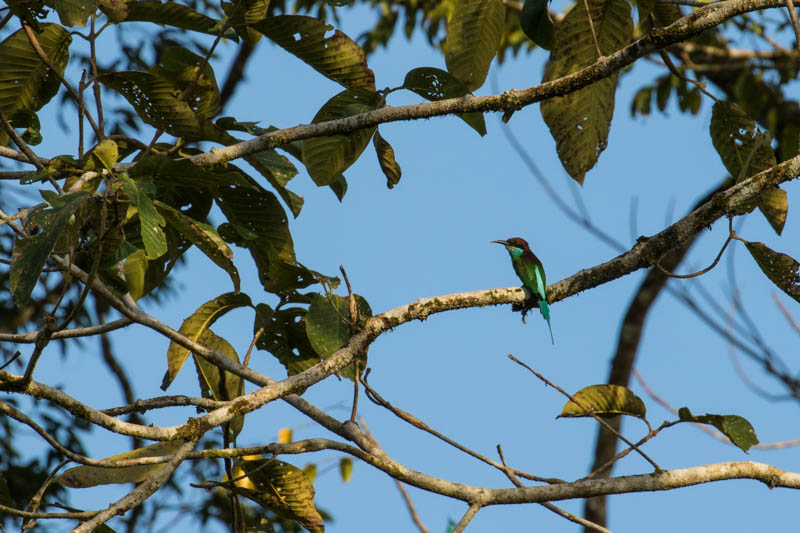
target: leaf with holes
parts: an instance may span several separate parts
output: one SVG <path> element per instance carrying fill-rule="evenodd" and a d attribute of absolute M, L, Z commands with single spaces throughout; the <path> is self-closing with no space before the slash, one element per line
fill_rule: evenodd
<path fill-rule="evenodd" d="M 166 221 L 156 209 L 153 203 L 153 198 L 155 194 L 155 188 L 151 181 L 143 180 L 134 180 L 124 174 L 119 176 L 123 184 L 123 189 L 133 203 L 138 209 L 142 240 L 149 259 L 157 259 L 168 251 L 166 236 L 162 228 L 166 225 Z"/>
<path fill-rule="evenodd" d="M 700 416 L 693 415 L 688 408 L 684 407 L 678 410 L 680 421 L 713 425 L 716 428 L 732 441 L 731 442 L 741 449 L 746 453 L 753 446 L 759 443 L 759 441 L 753 427 L 745 418 L 737 415 L 726 415 L 708 414 Z"/>
<path fill-rule="evenodd" d="M 133 483 L 139 483 L 150 477 L 164 467 L 166 463 L 158 463 L 138 466 L 120 467 L 113 467 L 81 466 L 69 469 L 55 479 L 55 482 L 67 487 L 76 488 L 86 488 L 101 485 Z M 109 457 L 103 460 L 118 460 L 168 456 L 174 454 L 185 442 L 179 441 L 173 441 L 161 442 Z"/>
<path fill-rule="evenodd" d="M 306 318 L 306 331 L 309 341 L 318 355 L 324 359 L 332 355 L 340 348 L 346 344 L 355 331 L 350 322 L 350 316 L 349 299 L 333 294 L 326 296 L 318 294 L 310 294 L 311 301 Z M 367 318 L 372 314 L 370 306 L 362 296 L 356 294 L 355 297 L 359 320 Z M 351 363 L 342 371 L 342 375 L 354 380 L 354 367 Z M 362 373 L 366 365 L 366 354 L 359 354 L 359 368 Z"/>
<path fill-rule="evenodd" d="M 330 37 L 325 36 L 333 27 L 315 18 L 297 15 L 280 15 L 268 18 L 251 26 L 328 78 L 348 88 L 365 88 L 374 91 L 375 87 L 374 73 L 368 68 L 363 49 L 345 34 L 336 29 Z"/>
<path fill-rule="evenodd" d="M 601 153 L 605 150 L 613 114 L 618 72 L 586 87 L 564 96 L 543 101 L 540 107 L 542 115 L 556 143 L 557 152 L 564 167 L 573 179 L 582 185 L 586 174 L 596 163 Z M 586 10 L 579 3 L 574 9 L 570 10 L 559 25 L 556 42 L 546 67 L 543 82 L 551 81 L 575 72 L 597 61 L 598 53 L 589 28 Z M 601 51 L 606 57 L 630 43 L 633 27 L 629 4 L 623 0 L 587 0 Z"/>
<path fill-rule="evenodd" d="M 520 17 L 520 23 L 522 31 L 535 43 L 542 48 L 548 50 L 552 50 L 555 43 L 555 29 L 549 15 L 548 6 L 551 0 L 525 0 L 522 9 Z"/>
<path fill-rule="evenodd" d="M 463 96 L 469 93 L 466 85 L 450 73 L 443 70 L 431 67 L 422 67 L 413 69 L 407 73 L 402 87 L 411 91 L 431 101 L 435 101 Z M 471 112 L 457 115 L 483 137 L 486 133 L 484 114 L 480 112 Z"/>
<path fill-rule="evenodd" d="M 335 181 L 341 173 L 354 163 L 366 147 L 376 128 L 372 127 L 358 130 L 348 134 L 315 137 L 304 141 L 302 145 L 302 160 L 313 180 L 319 186 L 328 185 Z M 376 109 L 382 97 L 370 90 L 357 88 L 344 91 L 336 95 L 326 102 L 311 121 L 315 124 L 338 119 Z"/>
<path fill-rule="evenodd" d="M 241 377 L 221 369 L 202 357 L 193 353 L 194 360 L 202 396 L 208 398 L 220 401 L 229 401 L 242 395 L 243 381 Z M 225 339 L 218 336 L 209 329 L 204 329 L 198 339 L 199 343 L 224 355 L 228 358 L 238 363 L 239 357 L 232 345 Z M 244 416 L 240 415 L 231 419 L 229 426 L 231 439 L 235 439 L 241 431 L 244 421 Z"/>
<path fill-rule="evenodd" d="M 322 533 L 324 530 L 322 518 L 314 504 L 315 490 L 307 475 L 303 471 L 288 463 L 274 459 L 260 459 L 248 461 L 242 461 L 238 464 L 253 484 L 253 490 L 237 488 L 233 491 L 242 494 L 282 517 L 294 520 L 312 533 Z"/>
<path fill-rule="evenodd" d="M 376 130 L 373 140 L 374 145 L 378 159 L 379 164 L 387 179 L 387 185 L 390 190 L 401 180 L 402 171 L 396 160 L 393 148 L 380 134 L 380 132 Z"/>
<path fill-rule="evenodd" d="M 492 61 L 499 47 L 505 23 L 505 7 L 502 0 L 458 0 L 455 9 L 447 25 L 447 35 L 443 45 L 447 70 L 464 83 L 469 91 L 473 91 L 482 86 L 487 76 Z"/>
<path fill-rule="evenodd" d="M 746 247 L 760 268 L 769 279 L 782 290 L 797 301 L 800 302 L 800 264 L 790 256 L 773 250 L 769 248 L 761 242 L 746 242 Z"/>
<path fill-rule="evenodd" d="M 60 80 L 40 59 L 32 47 L 24 31 L 20 29 L 10 35 L 0 43 L 0 105 L 6 117 L 13 117 L 19 110 L 38 111 L 56 95 L 60 87 Z M 59 73 L 63 74 L 68 61 L 71 37 L 65 29 L 57 24 L 40 24 L 41 30 L 37 35 L 37 40 Z M 0 128 L 0 146 L 7 146 L 9 139 L 7 133 Z"/>
<path fill-rule="evenodd" d="M 238 308 L 251 305 L 250 298 L 244 293 L 226 293 L 201 305 L 192 315 L 185 319 L 180 329 L 180 333 L 193 340 L 198 341 L 204 331 L 210 327 L 214 322 L 232 310 Z M 165 391 L 177 375 L 189 354 L 189 350 L 172 340 L 167 353 L 168 370 L 163 379 L 161 387 Z"/>
<path fill-rule="evenodd" d="M 214 72 L 210 64 L 201 56 L 193 53 L 187 49 L 179 46 L 169 46 L 162 51 L 159 58 L 160 64 L 151 68 L 149 72 L 167 79 L 178 90 L 182 93 L 189 94 L 186 100 L 196 116 L 201 119 L 213 117 L 221 110 L 221 101 L 219 91 Z"/>
<path fill-rule="evenodd" d="M 170 206 L 156 200 L 155 205 L 159 212 L 166 220 L 169 225 L 178 231 L 196 246 L 210 259 L 229 274 L 234 286 L 234 291 L 238 293 L 240 286 L 240 277 L 237 269 L 233 262 L 233 252 L 227 244 L 213 227 L 195 220 Z"/>
<path fill-rule="evenodd" d="M 89 196 L 87 192 L 78 192 L 52 199 L 52 208 L 40 211 L 31 216 L 31 221 L 42 228 L 38 234 L 22 239 L 17 239 L 14 244 L 9 275 L 9 288 L 14 301 L 19 309 L 24 308 L 30 300 L 30 296 L 49 257 L 57 241 L 64 231 L 71 217 Z"/>
<path fill-rule="evenodd" d="M 586 417 L 592 415 L 584 414 L 584 409 L 601 417 L 608 418 L 619 415 L 626 415 L 644 418 L 646 413 L 646 408 L 642 400 L 624 386 L 603 384 L 585 387 L 573 395 L 575 402 L 570 400 L 565 404 L 559 417 Z"/>
<path fill-rule="evenodd" d="M 310 343 L 306 331 L 305 323 L 306 309 L 299 307 L 285 307 L 273 312 L 271 308 L 265 304 L 260 304 L 256 307 L 260 312 L 254 325 L 254 331 L 264 326 L 264 330 L 256 344 L 257 349 L 271 353 L 287 370 L 289 376 L 295 375 L 313 366 L 321 360 Z"/>

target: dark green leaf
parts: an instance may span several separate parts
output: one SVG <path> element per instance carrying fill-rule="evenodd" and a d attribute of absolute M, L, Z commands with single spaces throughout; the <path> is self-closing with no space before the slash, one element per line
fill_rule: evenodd
<path fill-rule="evenodd" d="M 252 48 L 263 35 L 247 26 L 262 20 L 267 16 L 269 4 L 269 0 L 234 0 L 231 4 L 223 3 L 223 9 L 230 5 L 226 10 L 230 18 L 230 23 L 233 28 L 245 41 Z"/>
<path fill-rule="evenodd" d="M 67 26 L 85 26 L 87 20 L 98 8 L 98 0 L 49 0 L 47 3 L 55 9 L 59 16 L 62 25 Z"/>
<path fill-rule="evenodd" d="M 585 387 L 576 393 L 573 397 L 575 401 L 570 400 L 565 404 L 559 417 L 584 417 L 592 415 L 584 414 L 585 410 L 603 417 L 611 417 L 619 415 L 627 415 L 644 418 L 647 411 L 642 400 L 631 391 L 625 387 L 617 385 L 610 385 L 604 384 Z"/>
<path fill-rule="evenodd" d="M 549 0 L 525 0 L 520 17 L 520 24 L 523 32 L 534 42 L 542 48 L 549 50 L 553 49 L 555 42 L 555 30 L 548 11 Z"/>
<path fill-rule="evenodd" d="M 431 101 L 435 101 L 463 96 L 469 93 L 465 84 L 448 72 L 433 67 L 422 67 L 413 69 L 406 74 L 403 87 Z M 482 136 L 486 135 L 486 128 L 483 112 L 472 112 L 457 115 Z"/>
<path fill-rule="evenodd" d="M 194 360 L 203 397 L 221 401 L 231 400 L 240 396 L 243 390 L 243 381 L 241 377 L 226 371 L 214 365 L 204 358 L 193 353 Z M 238 363 L 239 357 L 232 345 L 225 339 L 218 336 L 209 329 L 205 329 L 199 337 L 198 342 L 211 349 L 221 353 L 230 359 Z M 243 426 L 245 416 L 239 415 L 230 421 L 231 438 L 235 440 Z"/>
<path fill-rule="evenodd" d="M 148 0 L 128 2 L 123 6 L 117 4 L 111 5 L 107 2 L 101 2 L 101 8 L 114 22 L 131 21 L 152 22 L 198 32 L 214 35 L 218 32 L 220 21 L 206 16 L 187 6 L 176 2 L 164 2 Z"/>
<path fill-rule="evenodd" d="M 332 355 L 347 342 L 356 330 L 350 323 L 351 319 L 349 307 L 349 299 L 332 294 L 325 296 L 318 294 L 311 294 L 311 303 L 306 316 L 306 331 L 309 340 L 314 349 L 320 357 L 326 358 Z M 356 294 L 355 297 L 359 320 L 369 317 L 372 313 L 371 308 L 364 298 Z M 352 365 L 343 370 L 343 375 L 352 379 L 354 374 Z M 360 370 L 364 371 L 366 354 L 360 354 Z"/>
<path fill-rule="evenodd" d="M 264 331 L 257 341 L 257 348 L 273 354 L 286 369 L 289 376 L 297 374 L 313 366 L 321 360 L 309 342 L 306 332 L 305 323 L 306 309 L 298 307 L 290 307 L 282 308 L 275 312 L 265 304 L 260 304 L 256 307 L 259 312 L 254 327 L 254 332 L 264 326 Z"/>
<path fill-rule="evenodd" d="M 693 415 L 688 408 L 684 407 L 679 409 L 679 417 L 681 421 L 706 424 L 712 425 L 724 434 L 734 444 L 746 453 L 752 446 L 758 444 L 759 442 L 753 427 L 745 418 L 737 415 L 724 415 L 708 414 L 700 416 Z"/>
<path fill-rule="evenodd" d="M 394 150 L 390 144 L 380 134 L 376 129 L 373 139 L 373 142 L 378 159 L 379 164 L 387 179 L 387 185 L 390 190 L 400 181 L 402 173 L 401 169 L 395 158 Z"/>
<path fill-rule="evenodd" d="M 30 110 L 22 109 L 15 112 L 15 114 L 9 119 L 9 123 L 16 129 L 25 128 L 25 131 L 19 135 L 26 144 L 34 146 L 40 144 L 42 140 L 42 136 L 40 132 L 40 122 L 36 113 Z"/>
<path fill-rule="evenodd" d="M 790 256 L 782 253 L 777 252 L 769 248 L 761 242 L 747 242 L 746 246 L 748 250 L 766 276 L 777 286 L 787 294 L 800 303 L 800 264 Z"/>
<path fill-rule="evenodd" d="M 243 173 L 237 170 L 229 170 L 232 166 L 227 169 L 209 170 L 198 166 L 187 160 L 174 160 L 162 155 L 151 154 L 141 158 L 129 171 L 130 178 L 152 178 L 159 186 L 170 187 L 205 188 L 213 190 L 221 186 L 234 186 L 253 188 L 252 184 Z"/>
<path fill-rule="evenodd" d="M 498 49 L 504 28 L 505 18 L 505 7 L 502 0 L 457 0 L 454 12 L 447 25 L 447 35 L 443 45 L 447 70 L 464 83 L 469 91 L 474 91 L 483 85 L 489 70 L 490 65 Z"/>

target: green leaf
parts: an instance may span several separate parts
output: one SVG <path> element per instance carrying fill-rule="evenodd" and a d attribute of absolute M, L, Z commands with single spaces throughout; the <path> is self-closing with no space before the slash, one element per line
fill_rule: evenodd
<path fill-rule="evenodd" d="M 340 474 L 342 481 L 346 483 L 350 481 L 352 477 L 352 471 L 353 467 L 352 460 L 348 457 L 344 457 L 340 459 L 339 466 Z"/>
<path fill-rule="evenodd" d="M 252 182 L 240 171 L 228 169 L 235 168 L 231 164 L 226 168 L 215 170 L 209 170 L 198 166 L 187 160 L 174 160 L 162 155 L 151 154 L 142 157 L 128 172 L 130 177 L 135 179 L 140 178 L 151 177 L 159 186 L 170 187 L 204 188 L 213 190 L 221 186 L 228 186 L 233 185 L 242 187 L 253 188 Z"/>
<path fill-rule="evenodd" d="M 302 145 L 302 160 L 313 180 L 319 186 L 330 185 L 339 175 L 356 161 L 367 145 L 376 128 L 372 127 L 355 131 L 348 134 L 317 137 L 305 140 Z M 338 119 L 368 111 L 379 107 L 380 95 L 370 90 L 357 88 L 346 90 L 336 95 L 326 102 L 311 121 L 315 124 Z"/>
<path fill-rule="evenodd" d="M 774 251 L 761 242 L 745 242 L 746 246 L 751 255 L 764 273 L 771 281 L 783 291 L 800 303 L 800 264 L 790 256 L 785 254 Z"/>
<path fill-rule="evenodd" d="M 334 27 L 314 18 L 297 15 L 281 15 L 268 18 L 251 26 L 328 78 L 349 88 L 366 88 L 374 91 L 375 87 L 374 74 L 368 67 L 363 49 L 343 33 L 336 29 L 330 37 L 324 37 Z"/>
<path fill-rule="evenodd" d="M 179 46 L 171 46 L 165 48 L 161 53 L 159 66 L 153 67 L 150 72 L 168 79 L 177 89 L 190 95 L 187 100 L 195 115 L 199 118 L 209 118 L 215 116 L 221 110 L 221 100 L 214 72 L 211 66 L 203 57 L 193 53 L 187 49 Z"/>
<path fill-rule="evenodd" d="M 135 249 L 137 250 L 126 257 L 124 265 L 125 280 L 130 294 L 133 299 L 138 301 L 145 293 L 146 281 L 146 276 L 148 264 L 148 260 L 145 250 L 141 249 Z"/>
<path fill-rule="evenodd" d="M 332 355 L 347 342 L 355 332 L 355 328 L 350 324 L 349 299 L 332 294 L 325 296 L 316 293 L 311 295 L 311 301 L 306 318 L 306 332 L 310 343 L 319 356 L 324 359 Z M 372 312 L 370 306 L 364 298 L 356 294 L 355 297 L 359 320 L 371 316 Z M 342 373 L 346 377 L 354 379 L 354 365 L 349 365 Z M 358 355 L 361 360 L 359 367 L 362 372 L 366 365 L 366 353 Z"/>
<path fill-rule="evenodd" d="M 26 306 L 43 268 L 47 261 L 55 245 L 73 214 L 90 195 L 85 192 L 77 192 L 60 197 L 55 200 L 51 209 L 37 212 L 31 219 L 43 230 L 35 235 L 22 239 L 17 239 L 14 246 L 9 275 L 10 292 L 18 308 L 22 309 Z"/>
<path fill-rule="evenodd" d="M 195 220 L 170 206 L 156 200 L 155 205 L 161 215 L 165 218 L 169 225 L 177 230 L 196 246 L 217 265 L 228 273 L 233 283 L 235 293 L 240 290 L 240 277 L 237 269 L 233 262 L 233 252 L 213 227 Z"/>
<path fill-rule="evenodd" d="M 565 404 L 559 417 L 581 417 L 592 416 L 584 413 L 584 409 L 602 417 L 611 417 L 619 415 L 627 415 L 644 418 L 646 413 L 646 408 L 641 399 L 624 386 L 604 384 L 606 385 L 595 385 L 586 387 L 577 392 L 573 397 L 577 403 L 570 400 Z"/>
<path fill-rule="evenodd" d="M 308 477 L 303 471 L 288 463 L 274 459 L 260 459 L 248 461 L 241 461 L 239 465 L 254 485 L 254 490 L 237 488 L 233 490 L 242 494 L 282 517 L 297 521 L 301 525 L 312 533 L 322 533 L 324 530 L 322 518 L 314 505 L 315 490 Z"/>
<path fill-rule="evenodd" d="M 689 422 L 707 424 L 712 425 L 730 439 L 732 443 L 741 449 L 746 453 L 753 446 L 760 443 L 751 424 L 743 417 L 736 415 L 726 415 L 708 414 L 700 416 L 693 415 L 688 408 L 684 407 L 679 409 L 679 417 L 682 422 Z"/>
<path fill-rule="evenodd" d="M 556 142 L 557 152 L 564 167 L 573 179 L 582 184 L 586 173 L 595 165 L 602 151 L 606 148 L 609 130 L 613 114 L 618 72 L 573 93 L 543 101 L 540 107 L 542 115 Z M 560 24 L 555 45 L 545 70 L 543 81 L 547 82 L 568 75 L 596 62 L 598 53 L 590 33 L 586 11 L 581 4 L 569 11 Z M 627 45 L 631 41 L 633 27 L 629 4 L 623 0 L 587 0 L 602 53 L 607 56 Z"/>
<path fill-rule="evenodd" d="M 67 26 L 85 26 L 87 20 L 98 8 L 98 0 L 51 0 L 46 3 L 52 6 L 58 14 L 62 25 Z"/>
<path fill-rule="evenodd" d="M 413 69 L 406 74 L 403 87 L 431 101 L 435 101 L 463 96 L 469 93 L 465 84 L 448 72 L 433 67 L 423 67 Z M 480 112 L 472 112 L 457 115 L 482 136 L 486 135 L 486 129 L 484 115 Z"/>
<path fill-rule="evenodd" d="M 190 316 L 184 321 L 180 329 L 180 333 L 196 341 L 200 338 L 204 331 L 210 327 L 215 321 L 230 311 L 237 308 L 251 305 L 250 298 L 244 293 L 226 293 L 203 304 Z M 161 387 L 165 391 L 177 375 L 189 354 L 189 350 L 172 340 L 167 353 L 168 372 L 165 374 Z"/>
<path fill-rule="evenodd" d="M 164 467 L 166 463 L 147 465 L 111 468 L 92 466 L 81 466 L 69 469 L 55 479 L 56 482 L 64 486 L 74 488 L 86 488 L 100 485 L 134 483 L 138 483 L 147 479 Z M 185 443 L 181 441 L 166 441 L 151 445 L 131 451 L 105 458 L 104 460 L 117 460 L 167 456 L 172 455 Z"/>
<path fill-rule="evenodd" d="M 534 42 L 543 49 L 552 50 L 555 43 L 555 30 L 548 11 L 549 0 L 525 0 L 520 17 L 520 23 L 522 31 Z"/>
<path fill-rule="evenodd" d="M 221 21 L 204 15 L 185 5 L 175 2 L 164 2 L 148 0 L 128 2 L 123 4 L 108 2 L 101 2 L 101 9 L 115 23 L 126 21 L 130 22 L 137 21 L 155 23 L 213 35 L 217 34 Z"/>
<path fill-rule="evenodd" d="M 302 208 L 304 201 L 302 197 L 287 189 L 285 186 L 298 172 L 292 163 L 286 157 L 279 154 L 273 150 L 266 150 L 245 157 L 245 160 L 254 168 L 266 178 L 268 182 L 272 185 L 290 209 L 294 217 L 298 216 Z"/>
<path fill-rule="evenodd" d="M 233 28 L 246 42 L 248 46 L 253 47 L 260 39 L 262 35 L 248 26 L 264 19 L 267 16 L 270 0 L 234 0 L 231 4 L 223 3 L 223 7 L 230 18 L 230 23 Z"/>
<path fill-rule="evenodd" d="M 41 60 L 32 47 L 24 31 L 20 29 L 9 36 L 0 43 L 0 105 L 6 117 L 13 117 L 19 110 L 37 111 L 56 95 L 60 87 L 60 80 Z M 41 31 L 36 36 L 42 48 L 58 71 L 63 74 L 68 61 L 71 37 L 65 29 L 57 24 L 40 24 Z M 0 146 L 7 146 L 9 139 L 7 133 L 0 129 Z"/>
<path fill-rule="evenodd" d="M 718 102 L 713 106 L 710 130 L 713 144 L 727 170 L 737 182 L 773 167 L 777 164 L 774 152 L 771 147 L 772 137 L 768 132 L 759 131 L 755 122 L 743 111 L 729 102 Z M 788 209 L 785 192 L 778 189 L 770 189 L 761 194 L 754 203 L 745 207 L 743 212 L 750 212 L 757 204 L 772 227 L 780 235 L 784 225 Z"/>
<path fill-rule="evenodd" d="M 42 137 L 40 130 L 40 122 L 37 114 L 29 110 L 24 109 L 16 111 L 9 120 L 9 124 L 16 129 L 25 128 L 25 131 L 19 134 L 23 141 L 29 145 L 35 146 L 41 143 Z"/>
<path fill-rule="evenodd" d="M 165 219 L 156 209 L 153 203 L 153 197 L 155 193 L 155 189 L 151 182 L 143 180 L 135 181 L 127 176 L 121 174 L 120 179 L 123 184 L 123 189 L 138 209 L 142 240 L 149 259 L 157 259 L 166 253 L 168 249 L 166 236 L 162 227 L 166 225 Z"/>
<path fill-rule="evenodd" d="M 243 381 L 241 377 L 221 369 L 202 357 L 192 353 L 203 398 L 209 398 L 220 401 L 227 401 L 241 396 Z M 239 357 L 232 345 L 225 339 L 218 336 L 209 329 L 205 329 L 199 337 L 198 342 L 221 353 L 230 359 L 238 363 Z M 229 424 L 232 440 L 236 437 L 242 429 L 244 421 L 244 416 L 240 415 L 231 419 Z"/>
<path fill-rule="evenodd" d="M 498 49 L 504 28 L 505 18 L 505 7 L 502 0 L 457 0 L 455 10 L 447 25 L 447 35 L 443 45 L 447 70 L 464 83 L 469 91 L 474 91 L 483 85 L 489 70 L 490 65 Z"/>
<path fill-rule="evenodd" d="M 299 307 L 286 307 L 274 312 L 266 304 L 259 304 L 257 308 L 259 312 L 254 325 L 254 332 L 263 326 L 264 331 L 256 343 L 257 349 L 271 352 L 286 369 L 289 376 L 295 375 L 311 367 L 322 360 L 309 342 L 305 326 L 306 309 Z"/>
<path fill-rule="evenodd" d="M 13 507 L 17 504 L 12 500 L 9 488 L 5 479 L 2 473 L 0 471 L 0 505 L 4 505 L 9 507 Z"/>
<path fill-rule="evenodd" d="M 391 145 L 381 136 L 377 129 L 373 138 L 373 142 L 378 159 L 379 164 L 387 179 L 387 186 L 390 190 L 400 181 L 402 173 L 400 166 L 396 161 L 394 151 Z"/>
<path fill-rule="evenodd" d="M 90 155 L 101 167 L 110 171 L 119 158 L 119 152 L 117 143 L 109 139 L 107 139 L 102 141 L 91 150 Z"/>

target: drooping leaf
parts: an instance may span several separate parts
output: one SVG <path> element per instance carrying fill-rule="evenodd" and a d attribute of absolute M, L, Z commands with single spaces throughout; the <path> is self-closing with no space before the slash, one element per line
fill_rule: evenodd
<path fill-rule="evenodd" d="M 60 80 L 41 60 L 32 47 L 24 31 L 20 29 L 10 35 L 0 43 L 0 105 L 6 117 L 13 117 L 19 110 L 37 111 L 56 95 L 60 87 Z M 63 74 L 68 61 L 71 37 L 65 29 L 57 24 L 40 24 L 41 32 L 37 34 L 37 39 L 42 48 L 58 71 Z M 0 129 L 0 146 L 7 146 L 9 139 L 7 133 Z"/>
<path fill-rule="evenodd" d="M 270 17 L 251 26 L 322 74 L 348 88 L 364 88 L 374 91 L 375 87 L 374 73 L 367 66 L 364 51 L 353 40 L 337 29 L 329 38 L 325 36 L 333 27 L 315 18 L 297 15 L 282 15 Z"/>
<path fill-rule="evenodd" d="M 43 229 L 38 234 L 22 239 L 18 239 L 15 243 L 9 275 L 10 292 L 19 310 L 25 307 L 51 252 L 73 214 L 90 195 L 85 192 L 77 192 L 53 199 L 52 208 L 38 212 L 31 218 Z"/>
<path fill-rule="evenodd" d="M 180 211 L 156 200 L 155 205 L 161 215 L 166 219 L 167 223 L 186 237 L 217 265 L 228 273 L 234 286 L 234 291 L 238 293 L 240 286 L 240 277 L 237 269 L 233 262 L 233 252 L 227 244 L 213 227 L 195 220 L 185 215 Z"/>
<path fill-rule="evenodd" d="M 611 417 L 619 415 L 627 415 L 644 418 L 646 413 L 646 408 L 642 400 L 626 387 L 615 385 L 604 384 L 585 387 L 576 393 L 573 397 L 577 403 L 570 400 L 565 404 L 559 417 L 580 417 L 591 416 L 584 413 L 584 409 L 602 417 Z"/>
<path fill-rule="evenodd" d="M 264 330 L 256 344 L 257 348 L 271 353 L 287 370 L 288 376 L 295 375 L 311 367 L 322 360 L 311 345 L 307 336 L 305 324 L 306 309 L 299 307 L 286 307 L 274 312 L 266 304 L 259 304 L 257 308 L 261 317 L 257 317 L 254 327 L 254 332 L 263 326 Z"/>
<path fill-rule="evenodd" d="M 246 161 L 264 176 L 280 195 L 295 217 L 298 216 L 304 203 L 304 199 L 285 187 L 288 182 L 297 174 L 297 170 L 291 162 L 284 156 L 282 156 L 273 150 L 266 150 L 245 157 Z"/>
<path fill-rule="evenodd" d="M 726 415 L 708 414 L 699 416 L 693 415 L 688 408 L 684 407 L 679 409 L 679 417 L 681 421 L 713 425 L 716 428 L 732 441 L 731 442 L 741 449 L 746 453 L 753 446 L 760 443 L 751 424 L 743 417 L 736 415 Z"/>
<path fill-rule="evenodd" d="M 67 26 L 85 26 L 87 20 L 98 8 L 98 0 L 49 0 L 47 3 L 53 7 L 58 14 L 62 25 Z"/>
<path fill-rule="evenodd" d="M 765 275 L 782 290 L 797 301 L 800 302 L 800 264 L 790 256 L 773 250 L 769 248 L 761 242 L 747 242 L 746 247 Z"/>
<path fill-rule="evenodd" d="M 339 468 L 340 474 L 342 481 L 346 483 L 350 481 L 352 477 L 352 473 L 353 467 L 352 460 L 348 457 L 343 457 L 339 463 Z"/>
<path fill-rule="evenodd" d="M 222 3 L 223 7 L 230 18 L 230 23 L 232 27 L 245 41 L 248 45 L 252 47 L 258 42 L 262 35 L 248 26 L 264 19 L 267 16 L 270 0 L 235 0 L 231 3 Z"/>
<path fill-rule="evenodd" d="M 135 181 L 126 175 L 121 175 L 120 179 L 123 184 L 123 189 L 133 203 L 138 209 L 141 231 L 141 238 L 149 259 L 157 259 L 166 253 L 168 249 L 166 236 L 162 228 L 166 225 L 166 219 L 156 210 L 153 200 L 155 189 L 151 182 L 144 180 Z"/>
<path fill-rule="evenodd" d="M 315 490 L 308 477 L 303 471 L 288 463 L 274 459 L 260 459 L 248 461 L 242 461 L 238 463 L 255 487 L 251 491 L 237 489 L 236 491 L 283 517 L 296 521 L 310 532 L 315 533 L 322 533 L 324 530 L 322 518 L 314 505 Z"/>
<path fill-rule="evenodd" d="M 615 73 L 573 93 L 543 101 L 540 107 L 542 115 L 556 142 L 557 152 L 564 167 L 573 179 L 582 185 L 586 172 L 593 168 L 606 145 L 613 113 L 618 74 Z M 582 5 L 577 5 L 575 9 L 570 10 L 559 25 L 556 42 L 545 70 L 543 81 L 551 81 L 577 71 L 597 61 L 598 55 L 591 33 L 586 12 Z M 587 0 L 601 51 L 605 55 L 610 55 L 628 44 L 631 40 L 633 27 L 629 4 L 623 0 Z"/>
<path fill-rule="evenodd" d="M 180 333 L 196 341 L 200 338 L 203 332 L 207 329 L 217 320 L 233 309 L 251 305 L 250 299 L 245 293 L 226 293 L 201 305 L 192 315 L 185 319 L 180 329 Z M 168 370 L 165 375 L 161 386 L 162 390 L 166 390 L 177 375 L 189 355 L 190 351 L 172 340 L 167 353 Z"/>
<path fill-rule="evenodd" d="M 164 2 L 152 0 L 141 0 L 133 2 L 127 2 L 123 5 L 101 2 L 101 9 L 115 23 L 126 21 L 154 22 L 155 23 L 213 35 L 218 33 L 221 21 L 204 15 L 185 5 L 175 2 Z"/>
<path fill-rule="evenodd" d="M 85 488 L 100 485 L 132 483 L 138 483 L 153 475 L 164 467 L 166 463 L 113 468 L 90 466 L 81 466 L 69 469 L 54 480 L 64 486 L 74 488 Z M 183 441 L 165 441 L 131 451 L 105 458 L 105 460 L 117 460 L 167 456 L 174 454 L 184 443 Z"/>
<path fill-rule="evenodd" d="M 379 164 L 387 179 L 387 186 L 390 190 L 401 180 L 402 171 L 395 158 L 394 150 L 390 144 L 380 134 L 376 129 L 373 139 L 373 142 L 378 159 Z"/>
<path fill-rule="evenodd" d="M 345 170 L 356 161 L 367 145 L 376 128 L 372 127 L 355 131 L 348 134 L 317 137 L 305 140 L 302 145 L 302 160 L 313 180 L 319 186 L 329 185 Z M 378 94 L 370 90 L 356 88 L 346 90 L 336 95 L 326 102 L 311 121 L 315 124 L 338 119 L 372 110 L 378 107 L 380 99 Z"/>
<path fill-rule="evenodd" d="M 520 24 L 523 32 L 534 42 L 543 49 L 552 50 L 555 43 L 555 30 L 548 11 L 549 0 L 525 0 L 520 17 Z"/>
<path fill-rule="evenodd" d="M 710 129 L 713 144 L 727 170 L 737 182 L 773 167 L 777 164 L 774 152 L 771 147 L 772 138 L 769 132 L 759 131 L 755 122 L 742 110 L 730 103 L 719 101 L 713 107 Z M 745 206 L 744 212 L 750 212 L 757 204 L 778 235 L 782 232 L 788 209 L 785 192 L 778 189 L 770 189 L 761 194 L 752 205 Z"/>
<path fill-rule="evenodd" d="M 240 396 L 242 391 L 243 381 L 241 377 L 221 369 L 202 357 L 193 353 L 193 358 L 198 376 L 201 392 L 203 397 L 221 401 L 231 400 Z M 219 352 L 235 362 L 239 362 L 239 357 L 232 345 L 225 339 L 217 335 L 207 328 L 200 335 L 198 342 L 211 349 Z M 231 419 L 229 424 L 231 439 L 235 439 L 241 431 L 244 421 L 244 416 L 240 415 Z"/>
<path fill-rule="evenodd" d="M 311 301 L 306 318 L 306 332 L 309 340 L 316 353 L 324 359 L 332 355 L 340 348 L 345 345 L 356 330 L 351 323 L 349 299 L 332 294 L 325 296 L 316 293 L 311 295 Z M 372 312 L 370 307 L 366 300 L 359 295 L 354 295 L 355 297 L 359 320 L 371 316 Z M 349 365 L 341 374 L 354 380 L 354 365 Z M 363 371 L 366 365 L 366 354 L 360 354 L 359 370 Z"/>
<path fill-rule="evenodd" d="M 148 262 L 147 256 L 145 250 L 141 249 L 135 249 L 137 250 L 126 257 L 124 265 L 125 280 L 131 297 L 136 301 L 143 297 L 145 293 L 145 285 Z"/>
<path fill-rule="evenodd" d="M 450 73 L 436 68 L 428 67 L 414 68 L 406 74 L 403 87 L 431 101 L 435 101 L 463 96 L 469 93 L 466 85 Z M 484 114 L 480 112 L 471 112 L 457 115 L 483 137 L 486 133 Z"/>
<path fill-rule="evenodd" d="M 470 92 L 482 87 L 488 73 L 490 65 L 498 49 L 504 28 L 505 16 L 505 7 L 502 0 L 457 0 L 456 6 L 447 26 L 447 35 L 443 45 L 447 70 L 464 83 Z"/>

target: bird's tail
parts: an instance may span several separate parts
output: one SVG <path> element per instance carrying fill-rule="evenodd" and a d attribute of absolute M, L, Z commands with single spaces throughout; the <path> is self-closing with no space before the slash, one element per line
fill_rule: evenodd
<path fill-rule="evenodd" d="M 546 300 L 543 299 L 539 301 L 539 305 L 540 311 L 543 317 L 546 321 L 548 325 L 549 330 L 552 344 L 554 345 L 554 339 L 550 322 L 550 315 L 549 306 Z"/>

